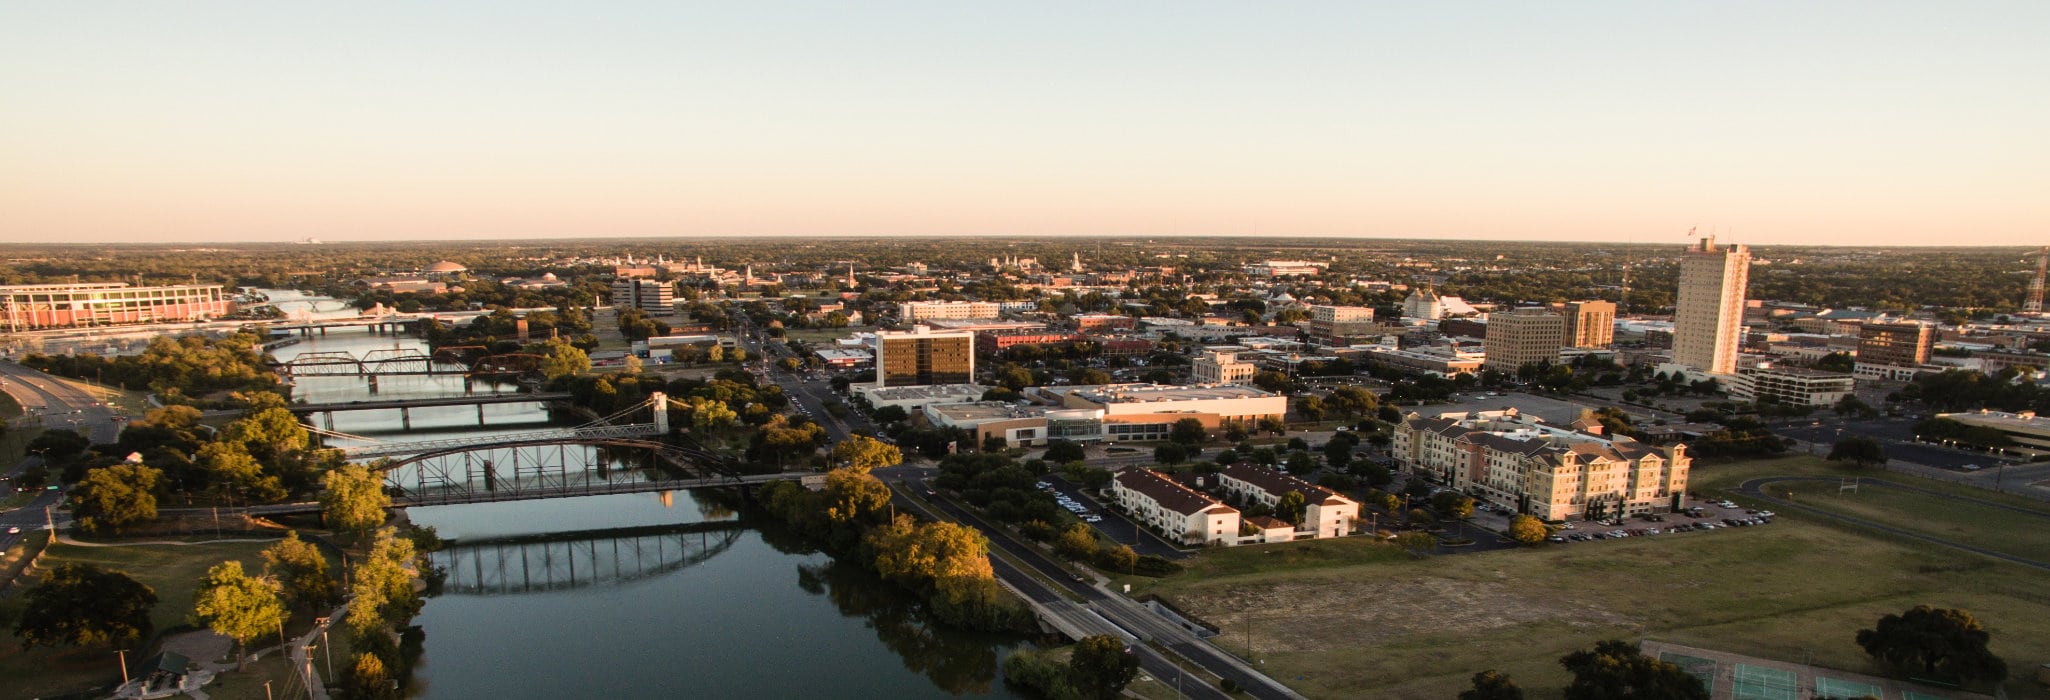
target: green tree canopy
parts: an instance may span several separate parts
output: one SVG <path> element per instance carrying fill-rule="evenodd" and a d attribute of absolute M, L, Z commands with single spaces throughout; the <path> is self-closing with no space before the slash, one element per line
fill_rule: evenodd
<path fill-rule="evenodd" d="M 1055 542 L 1055 552 L 1067 560 L 1085 560 L 1094 555 L 1097 550 L 1097 543 L 1094 533 L 1086 524 L 1076 523 L 1061 532 Z"/>
<path fill-rule="evenodd" d="M 349 532 L 360 536 L 368 533 L 384 522 L 390 498 L 384 491 L 380 475 L 359 464 L 348 464 L 328 472 L 322 479 L 324 490 L 320 497 L 323 516 L 327 525 L 339 531 Z"/>
<path fill-rule="evenodd" d="M 23 593 L 23 607 L 14 629 L 25 649 L 37 646 L 126 647 L 142 640 L 151 630 L 150 610 L 159 600 L 152 589 L 124 573 L 89 564 L 64 563 L 57 566 L 38 584 Z"/>
<path fill-rule="evenodd" d="M 269 573 L 278 580 L 283 595 L 291 607 L 303 609 L 320 609 L 337 601 L 339 594 L 337 582 L 330 574 L 327 559 L 313 543 L 300 539 L 296 530 L 288 531 L 286 538 L 261 552 Z"/>
<path fill-rule="evenodd" d="M 1888 666 L 1916 676 L 1954 679 L 1963 683 L 1996 682 L 2005 679 L 2008 671 L 2005 661 L 1988 650 L 1990 635 L 1970 613 L 1963 610 L 1920 605 L 1899 615 L 1889 614 L 1880 619 L 1874 628 L 1857 631 L 1855 641 L 1873 658 Z"/>
<path fill-rule="evenodd" d="M 1862 469 L 1879 464 L 1884 464 L 1887 460 L 1883 446 L 1878 441 L 1862 436 L 1851 436 L 1838 441 L 1832 448 L 1826 459 L 1830 461 L 1848 462 Z"/>
<path fill-rule="evenodd" d="M 89 533 L 118 532 L 129 526 L 155 520 L 157 515 L 155 492 L 164 477 L 160 470 L 141 464 L 118 464 L 88 471 L 84 479 L 71 490 L 69 498 L 75 519 L 81 530 Z"/>
<path fill-rule="evenodd" d="M 266 579 L 247 576 L 240 561 L 229 560 L 211 567 L 195 593 L 193 619 L 219 634 L 235 639 L 243 650 L 243 656 L 238 659 L 238 667 L 246 654 L 248 641 L 262 634 L 279 630 L 285 615 L 285 608 L 279 597 L 276 583 Z"/>
<path fill-rule="evenodd" d="M 1082 445 L 1073 441 L 1062 439 L 1057 439 L 1049 442 L 1043 457 L 1046 461 L 1058 464 L 1064 464 L 1085 459 L 1086 454 Z"/>
<path fill-rule="evenodd" d="M 1710 694 L 1699 679 L 1674 664 L 1643 655 L 1635 645 L 1621 640 L 1606 640 L 1597 643 L 1593 649 L 1576 651 L 1561 658 L 1559 663 L 1575 677 L 1565 690 L 1565 700 L 1710 700 Z"/>
<path fill-rule="evenodd" d="M 585 351 L 564 341 L 558 339 L 528 346 L 525 352 L 541 355 L 539 370 L 544 378 L 551 381 L 562 377 L 590 371 L 591 363 Z"/>
<path fill-rule="evenodd" d="M 1125 686 L 1136 677 L 1140 663 L 1137 655 L 1131 652 L 1122 640 L 1108 635 L 1093 635 L 1079 640 L 1074 647 L 1069 661 L 1069 679 L 1075 690 L 1085 697 L 1103 699 L 1118 697 Z"/>
<path fill-rule="evenodd" d="M 1169 431 L 1169 439 L 1173 442 L 1188 445 L 1199 445 L 1207 439 L 1207 432 L 1201 420 L 1193 418 L 1184 418 L 1175 422 Z"/>
<path fill-rule="evenodd" d="M 1456 492 L 1447 491 L 1438 494 L 1432 498 L 1432 507 L 1445 517 L 1457 520 L 1469 517 L 1473 514 L 1475 507 L 1475 502 L 1473 498 Z"/>
<path fill-rule="evenodd" d="M 1304 517 L 1308 499 L 1299 491 L 1290 491 L 1280 496 L 1274 508 L 1275 516 L 1293 525 L 1300 525 Z"/>
<path fill-rule="evenodd" d="M 239 443 L 251 454 L 263 459 L 270 459 L 304 450 L 310 443 L 310 435 L 294 414 L 284 407 L 273 406 L 250 411 L 244 417 L 229 424 L 222 431 L 223 439 Z"/>

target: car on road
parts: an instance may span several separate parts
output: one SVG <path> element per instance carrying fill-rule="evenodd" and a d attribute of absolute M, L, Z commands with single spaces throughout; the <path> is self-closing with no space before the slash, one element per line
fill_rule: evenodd
<path fill-rule="evenodd" d="M 8 534 L 20 534 L 21 528 L 17 526 L 13 526 L 8 528 Z"/>

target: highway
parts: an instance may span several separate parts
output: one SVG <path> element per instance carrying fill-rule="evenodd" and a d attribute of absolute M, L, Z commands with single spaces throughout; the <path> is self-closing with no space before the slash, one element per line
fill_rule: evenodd
<path fill-rule="evenodd" d="M 975 527 L 988 537 L 993 547 L 1001 549 L 1050 580 L 1058 582 L 1074 596 L 1082 598 L 1084 607 L 1130 633 L 1161 646 L 1221 677 L 1232 679 L 1255 698 L 1299 699 L 1301 695 L 1254 669 L 1243 661 L 1126 597 L 1087 583 L 1073 580 L 1070 572 L 1035 549 L 1019 543 L 972 512 L 948 500 L 935 499 L 934 503 L 950 519 Z M 1146 670 L 1157 678 L 1173 678 L 1174 667 L 1163 660 L 1159 666 L 1147 665 Z M 1006 579 L 1022 590 L 1028 590 L 1024 584 L 1044 586 L 1032 577 L 1019 575 L 1017 581 Z M 902 484 L 922 492 L 927 490 L 923 478 L 907 478 Z M 1192 687 L 1183 687 L 1193 697 L 1224 697 L 1213 689 L 1205 688 L 1210 694 L 1196 695 Z M 1002 558 L 991 556 L 993 568 L 1002 562 Z M 1143 652 L 1150 651 L 1141 646 L 1134 646 Z"/>
<path fill-rule="evenodd" d="M 27 413 L 16 425 L 39 425 L 33 421 L 40 417 L 40 427 L 74 429 L 89 437 L 96 444 L 113 443 L 120 429 L 112 409 L 102 404 L 85 391 L 67 382 L 11 362 L 0 362 L 0 388 L 21 404 Z"/>

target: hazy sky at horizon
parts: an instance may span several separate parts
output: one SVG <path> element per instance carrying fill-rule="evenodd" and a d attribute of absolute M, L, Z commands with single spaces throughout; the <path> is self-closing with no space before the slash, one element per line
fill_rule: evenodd
<path fill-rule="evenodd" d="M 1691 225 L 1756 244 L 2041 244 L 2050 232 L 2050 2 L 1312 3 L 613 2 L 235 3 L 230 2 L 0 3 L 0 242 L 827 235 L 1239 234 L 1682 241 Z"/>

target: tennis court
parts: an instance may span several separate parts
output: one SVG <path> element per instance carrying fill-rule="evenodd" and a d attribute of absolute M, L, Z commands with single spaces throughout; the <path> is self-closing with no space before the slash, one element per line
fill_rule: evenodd
<path fill-rule="evenodd" d="M 1659 660 L 1673 664 L 1699 679 L 1704 687 L 1713 691 L 1717 666 L 1717 662 L 1710 659 L 1668 651 L 1659 653 Z"/>
<path fill-rule="evenodd" d="M 1815 677 L 1815 696 L 1819 698 L 1839 698 L 1847 700 L 1866 697 L 1883 697 L 1881 688 L 1875 685 L 1820 676 Z"/>
<path fill-rule="evenodd" d="M 1737 700 L 1798 700 L 1797 675 L 1792 671 L 1750 665 L 1739 663 L 1734 666 L 1732 699 Z"/>

